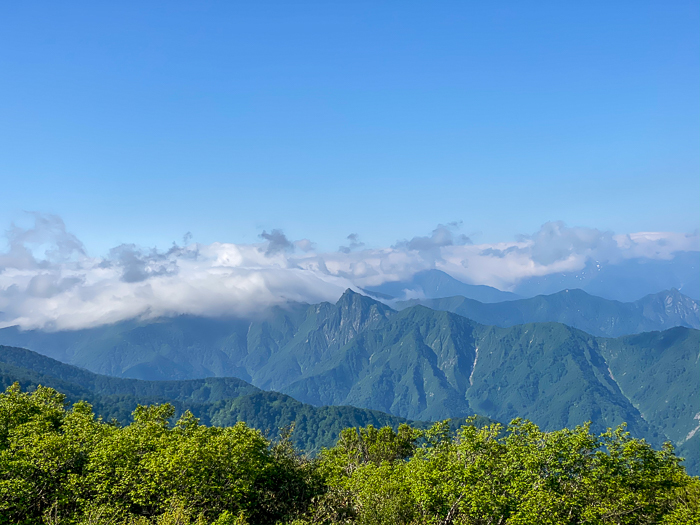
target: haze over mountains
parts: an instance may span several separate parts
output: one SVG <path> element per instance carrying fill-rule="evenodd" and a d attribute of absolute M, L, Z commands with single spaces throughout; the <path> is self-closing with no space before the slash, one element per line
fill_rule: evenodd
<path fill-rule="evenodd" d="M 400 309 L 420 304 L 436 310 L 450 311 L 484 324 L 504 327 L 533 322 L 559 322 L 579 329 L 596 336 L 617 336 L 666 329 L 677 326 L 700 329 L 700 310 L 698 302 L 673 289 L 649 295 L 637 301 L 626 303 L 595 297 L 577 288 L 548 295 L 497 303 L 487 303 L 461 296 L 394 302 L 395 306 Z"/>
<path fill-rule="evenodd" d="M 677 252 L 672 259 L 631 258 L 611 265 L 590 259 L 582 270 L 574 272 L 564 272 L 530 278 L 520 281 L 513 291 L 525 297 L 542 294 L 550 294 L 568 288 L 579 288 L 593 295 L 625 302 L 632 302 L 644 296 L 673 288 L 696 300 L 700 300 L 700 255 L 696 252 Z"/>
<path fill-rule="evenodd" d="M 486 303 L 514 300 L 521 297 L 513 293 L 502 291 L 490 286 L 482 285 L 472 285 L 464 283 L 452 277 L 448 274 L 440 270 L 431 269 L 418 272 L 407 281 L 389 281 L 377 286 L 371 286 L 364 289 L 369 293 L 381 298 L 392 299 L 410 297 L 438 298 L 459 295 Z"/>

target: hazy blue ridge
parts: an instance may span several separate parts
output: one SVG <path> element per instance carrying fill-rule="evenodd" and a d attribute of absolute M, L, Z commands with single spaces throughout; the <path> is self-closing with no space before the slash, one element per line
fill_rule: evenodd
<path fill-rule="evenodd" d="M 700 328 L 700 307 L 698 302 L 673 289 L 649 295 L 634 302 L 624 303 L 591 295 L 580 289 L 571 289 L 548 295 L 496 303 L 484 303 L 461 296 L 442 298 L 405 301 L 395 304 L 400 309 L 420 304 L 435 310 L 449 311 L 472 319 L 482 324 L 505 327 L 534 322 L 559 322 L 579 329 L 596 336 L 612 337 L 666 329 L 678 326 L 683 326 L 696 329 Z"/>
<path fill-rule="evenodd" d="M 400 299 L 405 298 L 407 293 L 427 298 L 436 298 L 460 295 L 486 303 L 518 299 L 519 295 L 509 292 L 505 292 L 491 286 L 466 284 L 439 270 L 433 269 L 419 272 L 413 275 L 411 279 L 403 281 L 386 282 L 378 286 L 367 287 L 366 291 L 381 299 L 393 298 Z"/>
<path fill-rule="evenodd" d="M 557 293 L 567 289 L 581 289 L 592 295 L 611 300 L 626 302 L 634 302 L 648 295 L 656 294 L 664 290 L 676 289 L 686 296 L 700 301 L 700 251 L 676 252 L 670 260 L 642 258 L 628 259 L 612 264 L 591 260 L 587 262 L 583 269 L 573 272 L 563 272 L 528 278 L 519 282 L 511 293 L 489 286 L 467 284 L 440 270 L 432 269 L 419 272 L 407 280 L 389 282 L 364 288 L 367 293 L 381 300 L 439 299 L 454 296 L 461 296 L 484 303 L 494 303 Z"/>
<path fill-rule="evenodd" d="M 580 288 L 591 294 L 609 299 L 628 302 L 637 300 L 647 295 L 674 288 L 680 290 L 683 294 L 696 300 L 700 300 L 700 252 L 696 251 L 675 252 L 673 259 L 668 260 L 660 259 L 638 258 L 623 260 L 613 265 L 590 260 L 582 270 L 575 272 L 564 272 L 529 278 L 522 281 L 515 287 L 515 293 L 525 297 L 555 293 L 564 289 Z"/>

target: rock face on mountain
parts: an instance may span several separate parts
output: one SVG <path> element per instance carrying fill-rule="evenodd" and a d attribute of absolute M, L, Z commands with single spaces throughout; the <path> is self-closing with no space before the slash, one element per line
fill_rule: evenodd
<path fill-rule="evenodd" d="M 696 328 L 700 328 L 700 306 L 699 302 L 683 294 L 678 289 L 673 289 L 649 295 L 633 303 L 645 319 L 648 319 L 650 323 L 656 322 L 661 327 L 668 328 L 673 327 L 670 325 Z M 638 330 L 639 332 L 646 331 L 650 331 L 647 324 L 643 330 Z"/>
<path fill-rule="evenodd" d="M 484 303 L 460 296 L 399 302 L 396 307 L 404 308 L 421 304 L 432 309 L 453 312 L 484 324 L 505 327 L 534 322 L 559 322 L 582 330 L 592 335 L 614 337 L 651 331 L 663 330 L 678 326 L 700 329 L 700 304 L 674 289 L 653 294 L 631 303 L 623 303 L 593 296 L 579 289 L 572 289 L 545 296 L 495 303 Z"/>

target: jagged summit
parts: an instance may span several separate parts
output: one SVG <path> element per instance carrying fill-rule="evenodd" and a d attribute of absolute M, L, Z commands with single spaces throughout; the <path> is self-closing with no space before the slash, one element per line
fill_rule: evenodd
<path fill-rule="evenodd" d="M 363 295 L 354 291 L 350 288 L 347 288 L 336 303 L 336 304 L 340 304 L 342 302 L 352 298 L 355 296 L 361 296 Z"/>
<path fill-rule="evenodd" d="M 371 297 L 356 292 L 349 288 L 342 294 L 342 295 L 336 303 L 335 306 L 346 312 L 358 309 L 365 311 L 375 308 L 384 315 L 387 312 L 392 311 L 392 309 L 383 303 Z"/>
<path fill-rule="evenodd" d="M 361 331 L 371 326 L 375 326 L 390 317 L 394 311 L 384 304 L 370 297 L 355 292 L 348 288 L 343 294 L 336 304 L 336 311 L 327 319 L 327 326 L 338 335 L 337 340 L 344 344 Z"/>

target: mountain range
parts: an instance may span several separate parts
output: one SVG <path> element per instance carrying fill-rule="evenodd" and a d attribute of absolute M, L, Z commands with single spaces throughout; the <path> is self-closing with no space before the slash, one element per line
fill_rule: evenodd
<path fill-rule="evenodd" d="M 575 272 L 563 272 L 528 278 L 518 283 L 512 291 L 523 297 L 555 293 L 564 289 L 578 288 L 594 295 L 609 299 L 627 302 L 634 301 L 644 296 L 657 293 L 662 290 L 676 288 L 684 294 L 696 300 L 700 300 L 700 251 L 679 251 L 670 259 L 633 258 L 612 263 L 589 260 L 583 269 Z M 453 295 L 464 295 L 455 292 Z"/>
<path fill-rule="evenodd" d="M 521 297 L 511 292 L 506 292 L 490 286 L 466 284 L 440 270 L 432 269 L 415 273 L 410 279 L 403 281 L 389 281 L 377 286 L 366 287 L 363 291 L 380 299 L 401 299 L 409 297 L 438 298 L 459 295 L 486 303 L 514 300 Z"/>
<path fill-rule="evenodd" d="M 490 286 L 467 284 L 440 270 L 432 269 L 418 272 L 408 279 L 397 281 L 389 281 L 377 286 L 365 287 L 362 291 L 379 299 L 409 300 L 414 299 L 430 299 L 460 296 L 486 303 L 500 302 L 551 294 L 567 289 L 579 289 L 604 299 L 626 302 L 633 302 L 643 297 L 674 288 L 694 300 L 700 300 L 700 251 L 675 252 L 673 259 L 633 258 L 612 263 L 589 260 L 580 271 L 562 272 L 527 278 L 515 284 L 509 293 Z"/>
<path fill-rule="evenodd" d="M 582 330 L 592 335 L 613 337 L 644 332 L 662 330 L 678 326 L 700 329 L 700 305 L 694 300 L 673 289 L 649 295 L 634 302 L 624 303 L 591 295 L 579 289 L 570 289 L 553 294 L 524 299 L 487 303 L 461 296 L 395 302 L 395 306 L 401 309 L 419 304 L 437 310 L 453 312 L 483 324 L 505 327 L 534 322 L 559 322 Z"/>
<path fill-rule="evenodd" d="M 481 324 L 456 313 L 434 310 L 418 304 L 397 312 L 381 302 L 348 290 L 337 303 L 295 304 L 275 308 L 256 320 L 180 317 L 125 322 L 103 327 L 71 332 L 21 331 L 15 328 L 0 330 L 0 344 L 24 347 L 102 374 L 152 380 L 235 376 L 261 389 L 278 391 L 308 405 L 346 405 L 378 411 L 413 420 L 434 420 L 480 414 L 501 421 L 523 416 L 550 430 L 592 421 L 595 431 L 627 421 L 629 431 L 656 444 L 667 439 L 684 448 L 696 438 L 700 408 L 698 374 L 699 330 L 681 326 L 662 331 L 611 338 L 597 337 L 558 322 L 540 322 L 501 327 Z M 689 449 L 689 465 L 697 461 L 697 450 Z M 689 318 L 676 312 L 675 320 Z"/>

